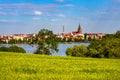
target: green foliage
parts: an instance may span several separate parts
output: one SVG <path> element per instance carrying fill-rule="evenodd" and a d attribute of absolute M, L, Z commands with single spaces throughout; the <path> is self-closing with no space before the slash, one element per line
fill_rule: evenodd
<path fill-rule="evenodd" d="M 68 48 L 67 47 L 66 54 L 68 56 L 74 56 L 74 52 L 72 47 Z"/>
<path fill-rule="evenodd" d="M 86 56 L 86 55 L 88 51 L 87 47 L 84 45 L 80 45 L 82 46 L 75 46 L 71 48 L 68 48 L 66 51 L 66 55 L 69 56 L 82 57 Z"/>
<path fill-rule="evenodd" d="M 5 41 L 4 41 L 0 39 L 0 44 L 5 44 Z"/>
<path fill-rule="evenodd" d="M 30 54 L 32 55 L 26 54 L 20 54 L 8 53 L 0 52 L 0 80 L 119 80 L 120 78 L 120 60 L 118 59 L 103 59 L 89 58 L 69 57 L 65 57 L 41 55 L 36 55 Z"/>
<path fill-rule="evenodd" d="M 12 39 L 7 42 L 10 44 L 16 44 L 17 42 L 17 40 Z"/>
<path fill-rule="evenodd" d="M 38 36 L 41 36 L 41 38 L 45 38 L 47 36 L 52 36 L 53 34 L 54 33 L 50 30 L 46 29 L 41 29 L 38 34 Z"/>
<path fill-rule="evenodd" d="M 95 57 L 95 58 L 99 57 L 96 49 L 89 48 L 87 53 L 86 56 L 89 57 Z"/>
<path fill-rule="evenodd" d="M 83 42 L 83 39 L 75 38 L 74 41 L 77 42 Z"/>
<path fill-rule="evenodd" d="M 9 52 L 17 52 L 22 53 L 26 53 L 26 52 L 23 48 L 16 46 L 10 46 L 8 49 Z"/>
<path fill-rule="evenodd" d="M 37 35 L 33 37 L 29 39 L 28 40 L 29 45 L 30 44 L 34 44 L 38 43 L 38 40 Z"/>
<path fill-rule="evenodd" d="M 2 46 L 1 48 L 0 46 L 0 51 L 7 52 L 15 52 L 22 53 L 26 53 L 26 51 L 22 48 L 17 46 L 13 46 L 7 47 Z"/>
<path fill-rule="evenodd" d="M 119 30 L 114 34 L 105 34 L 107 35 L 103 37 L 106 39 L 110 39 L 115 38 L 120 38 L 120 30 Z"/>
<path fill-rule="evenodd" d="M 89 46 L 87 47 L 82 47 L 74 46 L 73 48 L 69 48 L 66 50 L 66 54 L 69 56 L 78 56 L 76 57 L 82 56 L 80 57 L 84 56 L 98 58 L 120 58 L 120 31 L 117 31 L 116 34 L 108 34 L 102 39 L 96 40 L 92 40 Z"/>
<path fill-rule="evenodd" d="M 3 46 L 1 48 L 0 46 L 0 51 L 7 52 L 8 50 L 8 48 Z"/>
<path fill-rule="evenodd" d="M 98 57 L 112 58 L 120 58 L 120 39 L 115 38 L 111 39 L 107 38 L 109 39 L 98 40 L 91 42 L 91 45 L 90 43 L 89 48 L 95 49 L 97 51 Z M 89 54 L 90 54 L 90 53 L 89 52 Z"/>
<path fill-rule="evenodd" d="M 120 38 L 120 30 L 116 32 L 115 36 L 116 38 Z"/>
<path fill-rule="evenodd" d="M 61 42 L 66 42 L 68 40 L 66 39 L 68 38 L 64 37 Z"/>
<path fill-rule="evenodd" d="M 71 36 L 70 38 L 68 38 L 67 42 L 73 42 L 73 40 Z"/>
<path fill-rule="evenodd" d="M 38 34 L 38 40 L 37 38 L 38 42 L 38 47 L 36 52 L 34 53 L 37 54 L 44 54 L 51 55 L 52 53 L 50 52 L 54 51 L 58 51 L 58 44 L 56 38 L 53 33 L 53 32 L 47 29 L 41 29 Z"/>

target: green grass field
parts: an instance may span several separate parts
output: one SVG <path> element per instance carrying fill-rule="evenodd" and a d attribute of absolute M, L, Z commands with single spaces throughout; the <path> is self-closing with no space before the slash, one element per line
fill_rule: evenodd
<path fill-rule="evenodd" d="M 67 57 L 49 56 L 41 55 L 29 54 L 11 53 L 0 52 L 0 80 L 120 80 L 120 59 L 102 59 L 88 58 L 84 58 L 78 57 L 80 58 L 74 57 Z"/>

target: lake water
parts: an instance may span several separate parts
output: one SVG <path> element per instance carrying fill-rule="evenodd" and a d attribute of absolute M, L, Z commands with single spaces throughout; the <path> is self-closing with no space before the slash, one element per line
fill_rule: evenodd
<path fill-rule="evenodd" d="M 56 53 L 57 52 L 53 52 L 53 55 L 62 56 L 66 56 L 66 53 L 65 52 L 68 47 L 74 47 L 72 46 L 78 45 L 78 46 L 83 44 L 84 45 L 88 46 L 90 43 L 69 43 L 65 44 L 59 44 L 58 49 L 59 47 L 59 51 Z M 25 49 L 27 53 L 32 54 L 36 51 L 37 47 L 37 45 L 33 45 L 21 44 L 14 44 L 21 47 Z M 9 44 L 3 44 L 3 46 L 12 46 Z"/>

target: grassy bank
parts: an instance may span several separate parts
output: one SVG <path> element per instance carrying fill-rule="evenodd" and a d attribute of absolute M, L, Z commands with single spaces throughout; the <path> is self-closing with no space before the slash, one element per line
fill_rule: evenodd
<path fill-rule="evenodd" d="M 42 55 L 28 54 L 12 53 L 8 53 L 0 52 L 0 80 L 92 80 L 90 79 L 95 80 L 119 80 L 120 78 L 120 59 L 100 59 L 90 58 L 86 58 L 64 57 L 48 56 Z"/>

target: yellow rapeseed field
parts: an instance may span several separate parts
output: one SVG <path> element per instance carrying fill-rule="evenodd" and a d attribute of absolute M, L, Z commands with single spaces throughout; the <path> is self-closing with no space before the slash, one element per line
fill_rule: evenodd
<path fill-rule="evenodd" d="M 4 52 L 0 52 L 0 80 L 120 80 L 120 59 L 103 59 L 97 58 L 99 59 L 93 58 L 73 57 L 68 57 L 52 56 L 40 55 L 30 54 L 14 53 Z"/>

